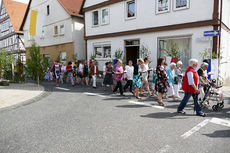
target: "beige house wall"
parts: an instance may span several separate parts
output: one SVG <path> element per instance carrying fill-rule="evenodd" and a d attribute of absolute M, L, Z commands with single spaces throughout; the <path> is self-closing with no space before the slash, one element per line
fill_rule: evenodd
<path fill-rule="evenodd" d="M 56 45 L 48 46 L 44 47 L 40 47 L 40 51 L 41 55 L 48 54 L 50 55 L 50 64 L 54 62 L 59 58 L 57 57 L 60 57 L 61 52 L 66 52 L 66 62 L 73 61 L 74 53 L 74 43 L 72 42 L 73 43 L 68 43 Z M 26 56 L 28 59 L 29 55 L 29 48 L 26 48 Z"/>

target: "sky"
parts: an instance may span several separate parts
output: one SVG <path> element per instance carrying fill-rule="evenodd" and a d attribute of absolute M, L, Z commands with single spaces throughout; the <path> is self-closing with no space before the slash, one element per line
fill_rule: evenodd
<path fill-rule="evenodd" d="M 30 1 L 28 0 L 12 0 L 14 1 L 23 2 L 21 3 L 26 3 L 26 4 Z M 1 1 L 3 0 L 0 0 L 0 5 L 1 3 Z"/>

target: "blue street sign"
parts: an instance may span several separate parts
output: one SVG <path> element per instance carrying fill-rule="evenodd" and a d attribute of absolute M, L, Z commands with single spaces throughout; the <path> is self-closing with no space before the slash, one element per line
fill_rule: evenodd
<path fill-rule="evenodd" d="M 211 31 L 204 31 L 204 36 L 206 37 L 211 36 L 209 37 L 215 36 L 219 36 L 220 35 L 220 31 L 218 30 L 213 30 Z"/>

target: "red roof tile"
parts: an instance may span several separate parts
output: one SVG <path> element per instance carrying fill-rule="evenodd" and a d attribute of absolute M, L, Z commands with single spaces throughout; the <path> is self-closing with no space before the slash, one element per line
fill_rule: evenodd
<path fill-rule="evenodd" d="M 84 16 L 80 14 L 81 4 L 82 6 L 83 0 L 58 0 L 59 2 L 62 6 L 69 14 L 75 16 L 82 17 Z"/>
<path fill-rule="evenodd" d="M 20 27 L 22 23 L 27 7 L 27 4 L 22 3 L 10 0 L 3 0 L 4 5 L 6 9 L 6 11 L 10 18 L 12 26 L 13 26 L 15 32 L 18 33 L 23 33 L 23 31 L 20 31 Z"/>

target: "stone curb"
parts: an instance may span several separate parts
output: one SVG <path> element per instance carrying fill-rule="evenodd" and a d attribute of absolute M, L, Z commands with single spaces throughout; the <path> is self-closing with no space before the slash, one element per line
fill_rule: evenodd
<path fill-rule="evenodd" d="M 34 97 L 30 99 L 19 103 L 14 105 L 2 108 L 0 108 L 0 113 L 5 113 L 3 112 L 10 111 L 16 109 L 20 107 L 26 106 L 33 103 L 37 102 L 44 98 L 48 96 L 52 93 L 52 90 L 48 89 L 47 89 L 42 85 L 40 85 L 38 86 L 42 88 L 42 92 L 37 96 Z"/>

